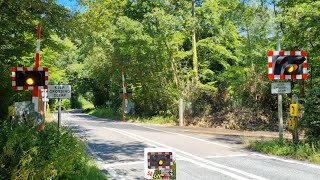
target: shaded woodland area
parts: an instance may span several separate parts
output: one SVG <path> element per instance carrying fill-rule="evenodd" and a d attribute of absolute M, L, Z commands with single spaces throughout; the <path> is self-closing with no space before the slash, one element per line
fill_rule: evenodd
<path fill-rule="evenodd" d="M 178 117 L 178 99 L 183 98 L 186 103 L 186 117 L 189 124 L 230 128 L 230 129 L 275 130 L 277 126 L 277 96 L 271 94 L 271 82 L 268 78 L 267 51 L 276 49 L 276 42 L 280 39 L 282 50 L 305 50 L 308 54 L 308 77 L 307 81 L 295 80 L 293 92 L 298 95 L 303 105 L 304 119 L 305 124 L 320 129 L 320 90 L 319 86 L 320 24 L 320 1 L 308 0 L 177 0 L 95 0 L 79 0 L 79 10 L 70 10 L 52 0 L 0 0 L 0 110 L 4 118 L 8 106 L 17 101 L 31 100 L 31 92 L 25 91 L 15 92 L 11 90 L 11 67 L 18 66 L 33 67 L 35 52 L 37 23 L 41 22 L 41 66 L 49 68 L 49 84 L 71 84 L 73 93 L 71 100 L 62 102 L 65 108 L 82 108 L 85 103 L 91 103 L 96 107 L 105 107 L 107 101 L 111 101 L 115 111 L 122 107 L 118 92 L 121 87 L 121 69 L 124 68 L 127 85 L 134 92 L 130 101 L 135 103 L 136 116 L 163 116 Z M 288 113 L 290 95 L 285 95 L 284 100 L 284 111 Z M 50 101 L 51 108 L 55 108 L 56 102 Z"/>

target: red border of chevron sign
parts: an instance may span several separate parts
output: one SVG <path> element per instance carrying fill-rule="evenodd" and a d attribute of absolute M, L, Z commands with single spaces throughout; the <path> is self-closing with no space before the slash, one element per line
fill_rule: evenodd
<path fill-rule="evenodd" d="M 270 80 L 278 79 L 282 80 L 283 79 L 306 79 L 307 77 L 307 60 L 305 60 L 302 65 L 303 65 L 303 74 L 301 75 L 283 75 L 285 74 L 275 75 L 273 73 L 273 67 L 272 56 L 280 55 L 281 56 L 289 56 L 287 55 L 296 56 L 302 56 L 306 58 L 307 59 L 307 55 L 306 51 L 268 51 L 268 76 Z"/>
<path fill-rule="evenodd" d="M 148 164 L 148 169 L 173 169 L 173 163 L 172 152 L 148 152 L 148 158 L 147 156 Z M 170 166 L 152 166 L 150 165 L 150 161 L 151 155 L 157 155 L 159 154 L 166 155 L 170 155 Z"/>
<path fill-rule="evenodd" d="M 13 67 L 12 70 L 12 90 L 33 90 L 34 88 L 34 86 L 16 86 L 16 71 L 45 71 L 45 86 L 38 86 L 38 89 L 47 89 L 48 85 L 48 68 L 44 67 L 33 68 L 31 67 Z"/>

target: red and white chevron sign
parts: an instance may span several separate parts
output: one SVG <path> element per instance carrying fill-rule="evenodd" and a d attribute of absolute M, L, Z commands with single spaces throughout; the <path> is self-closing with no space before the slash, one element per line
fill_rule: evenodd
<path fill-rule="evenodd" d="M 307 55 L 306 51 L 269 51 L 268 54 L 268 77 L 270 80 L 274 80 L 293 79 L 291 80 L 300 79 L 306 79 L 307 77 Z M 273 57 L 276 56 L 301 56 L 306 58 L 306 59 L 302 64 L 303 69 L 302 70 L 302 74 L 289 74 L 291 75 L 283 74 L 275 75 L 273 71 L 275 64 L 275 62 L 273 62 Z"/>
<path fill-rule="evenodd" d="M 37 67 L 39 68 L 33 67 L 35 68 L 29 67 L 13 67 L 12 70 L 12 90 L 32 90 L 36 87 L 39 89 L 47 89 L 48 85 L 48 68 L 44 67 Z M 45 85 L 43 86 L 21 86 L 17 86 L 16 81 L 16 72 L 19 71 L 44 71 L 45 73 Z"/>

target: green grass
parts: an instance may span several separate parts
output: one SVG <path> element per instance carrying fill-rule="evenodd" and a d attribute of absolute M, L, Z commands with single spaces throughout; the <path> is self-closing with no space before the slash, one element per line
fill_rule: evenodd
<path fill-rule="evenodd" d="M 114 120 L 118 120 L 122 119 L 121 112 L 118 110 L 117 110 L 110 108 L 96 108 L 98 109 L 93 109 L 88 112 L 87 113 L 93 116 L 99 117 L 101 118 L 105 118 Z"/>
<path fill-rule="evenodd" d="M 128 116 L 127 118 L 128 120 L 126 121 L 131 122 L 143 123 L 156 124 L 176 124 L 175 118 L 169 117 L 158 116 L 148 117 L 142 117 Z"/>
<path fill-rule="evenodd" d="M 50 112 L 46 112 L 45 117 L 46 118 L 53 118 L 53 114 Z"/>
<path fill-rule="evenodd" d="M 175 118 L 169 117 L 157 116 L 149 117 L 145 117 L 131 116 L 127 115 L 126 117 L 126 121 L 129 122 L 141 123 L 158 124 L 176 124 Z M 122 117 L 121 110 L 117 110 L 110 108 L 99 108 L 88 111 L 88 114 L 98 117 L 110 119 L 115 120 L 122 120 Z"/>
<path fill-rule="evenodd" d="M 23 125 L 15 127 L 11 131 L 7 123 L 1 122 L 0 127 L 0 179 L 90 179 L 103 180 L 108 178 L 99 170 L 95 167 L 93 162 L 87 152 L 83 143 L 74 135 L 72 131 L 65 128 L 57 129 L 57 123 L 48 123 L 43 131 L 38 132 L 34 128 Z"/>
<path fill-rule="evenodd" d="M 247 146 L 251 149 L 260 152 L 267 154 L 271 154 L 295 159 L 300 160 L 308 161 L 313 163 L 320 164 L 320 141 L 316 142 L 308 143 L 304 141 L 301 141 L 297 144 L 291 143 L 293 142 L 286 140 L 282 145 L 277 138 L 272 140 L 265 140 L 255 141 L 249 142 Z"/>
<path fill-rule="evenodd" d="M 81 105 L 82 109 L 93 109 L 94 107 L 94 105 L 83 97 L 81 96 L 79 96 L 78 100 Z"/>

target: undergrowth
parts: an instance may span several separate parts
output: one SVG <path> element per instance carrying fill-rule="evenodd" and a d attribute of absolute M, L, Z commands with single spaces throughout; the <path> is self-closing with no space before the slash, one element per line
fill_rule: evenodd
<path fill-rule="evenodd" d="M 158 116 L 146 117 L 142 117 L 134 115 L 126 115 L 126 121 L 131 122 L 158 124 L 173 124 L 178 123 L 174 120 L 176 119 L 171 117 Z M 121 110 L 117 110 L 110 108 L 99 108 L 91 110 L 89 112 L 85 112 L 89 114 L 97 117 L 110 119 L 115 120 L 122 120 Z"/>
<path fill-rule="evenodd" d="M 118 110 L 116 110 L 112 108 L 96 108 L 98 109 L 89 110 L 91 111 L 87 112 L 88 114 L 98 117 L 102 118 L 106 118 L 114 120 L 118 120 L 122 119 L 121 112 Z"/>
<path fill-rule="evenodd" d="M 87 153 L 84 144 L 78 139 L 74 135 L 70 130 L 63 128 L 57 130 L 57 123 L 49 123 L 43 131 L 37 132 L 34 128 L 26 126 L 19 126 L 10 130 L 9 126 L 5 123 L 0 123 L 0 179 L 106 179 L 105 175 L 98 169 L 94 165 Z"/>
<path fill-rule="evenodd" d="M 301 141 L 297 144 L 291 143 L 293 142 L 286 140 L 282 145 L 278 139 L 274 139 L 272 140 L 265 140 L 249 142 L 248 147 L 253 150 L 264 153 L 269 154 L 277 155 L 278 156 L 282 156 L 299 160 L 302 160 L 309 161 L 313 163 L 320 164 L 320 141 L 318 142 L 311 142 Z"/>

